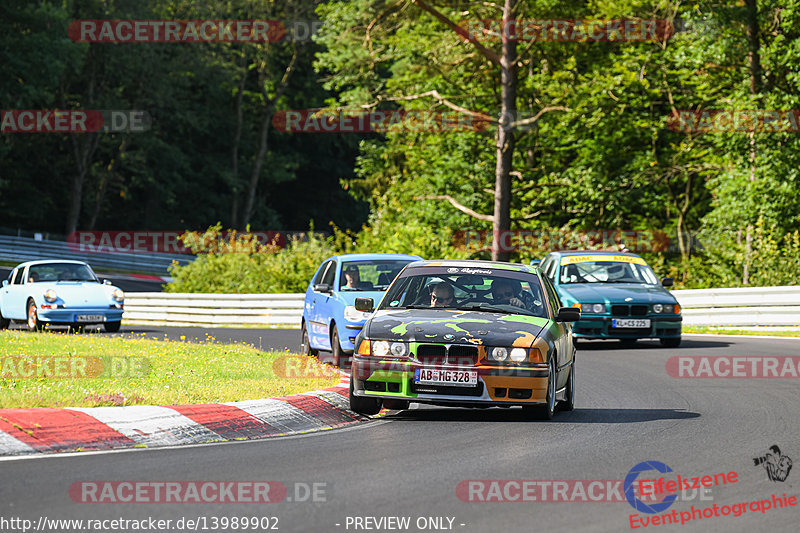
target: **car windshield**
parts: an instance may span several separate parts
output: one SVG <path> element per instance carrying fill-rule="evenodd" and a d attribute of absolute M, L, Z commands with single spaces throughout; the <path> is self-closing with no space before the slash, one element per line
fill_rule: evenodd
<path fill-rule="evenodd" d="M 63 281 L 81 281 L 98 282 L 99 280 L 88 266 L 82 264 L 66 263 L 46 263 L 29 267 L 28 282 Z"/>
<path fill-rule="evenodd" d="M 416 268 L 400 277 L 392 286 L 383 299 L 379 309 L 399 309 L 440 308 L 482 311 L 495 313 L 528 315 L 544 317 L 548 316 L 540 283 L 536 275 L 495 268 L 423 267 Z"/>
<path fill-rule="evenodd" d="M 559 280 L 560 284 L 586 283 L 633 283 L 658 284 L 657 277 L 643 259 L 636 257 L 625 257 L 625 261 L 607 260 L 590 260 L 584 261 L 569 256 L 562 258 Z"/>
<path fill-rule="evenodd" d="M 343 262 L 342 267 L 342 273 L 340 277 L 340 291 L 385 291 L 398 274 L 410 260 L 366 260 L 362 261 Z"/>

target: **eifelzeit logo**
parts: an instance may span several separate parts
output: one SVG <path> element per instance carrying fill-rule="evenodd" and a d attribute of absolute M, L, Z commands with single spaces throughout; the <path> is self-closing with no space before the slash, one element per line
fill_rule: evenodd
<path fill-rule="evenodd" d="M 769 480 L 775 482 L 784 482 L 787 478 L 792 467 L 792 460 L 787 456 L 782 454 L 778 445 L 773 445 L 765 455 L 753 459 L 755 466 L 763 465 L 766 471 Z"/>

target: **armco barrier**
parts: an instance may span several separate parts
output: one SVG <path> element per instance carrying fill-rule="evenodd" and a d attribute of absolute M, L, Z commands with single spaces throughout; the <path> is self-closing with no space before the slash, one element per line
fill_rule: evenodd
<path fill-rule="evenodd" d="M 682 306 L 683 326 L 734 326 L 739 327 L 760 326 L 795 327 L 800 326 L 800 286 L 783 286 L 781 287 L 760 287 L 676 290 L 671 292 Z"/>
<path fill-rule="evenodd" d="M 123 318 L 125 324 L 136 324 L 198 326 L 212 327 L 217 326 L 300 326 L 303 307 L 304 294 L 214 294 L 168 293 L 155 292 L 145 293 L 127 292 L 125 300 L 125 310 Z"/>
<path fill-rule="evenodd" d="M 126 324 L 146 324 L 212 326 L 300 326 L 304 294 L 245 294 L 241 295 L 221 294 L 130 293 L 126 294 L 124 320 Z M 672 291 L 682 307 L 683 325 L 688 326 L 770 326 L 783 327 L 800 326 L 800 286 L 781 287 L 731 288 Z"/>
<path fill-rule="evenodd" d="M 173 260 L 182 265 L 187 264 L 194 260 L 195 256 L 187 254 L 139 253 L 113 252 L 81 253 L 71 250 L 66 242 L 62 241 L 38 240 L 22 237 L 0 236 L 0 259 L 11 262 L 21 262 L 33 260 L 56 259 L 78 260 L 89 263 L 94 270 L 111 269 L 126 272 L 144 273 L 164 276 L 168 276 L 168 268 Z"/>

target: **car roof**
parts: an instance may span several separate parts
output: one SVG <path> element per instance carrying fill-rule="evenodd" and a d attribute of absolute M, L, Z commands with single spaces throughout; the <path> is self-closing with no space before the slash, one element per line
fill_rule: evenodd
<path fill-rule="evenodd" d="M 566 256 L 581 255 L 599 255 L 620 256 L 637 257 L 642 258 L 637 254 L 629 252 L 600 250 L 564 250 L 560 251 L 552 252 L 552 254 L 557 254 Z"/>
<path fill-rule="evenodd" d="M 48 260 L 41 260 L 29 261 L 18 264 L 15 268 L 24 268 L 28 266 L 33 266 L 54 263 L 66 263 L 73 264 L 84 265 L 88 266 L 88 263 L 82 261 L 62 259 L 52 259 Z"/>
<path fill-rule="evenodd" d="M 326 260 L 336 259 L 343 261 L 354 261 L 377 260 L 408 260 L 415 261 L 423 259 L 419 256 L 406 254 L 382 253 L 355 253 L 353 254 L 345 254 L 335 255 L 328 258 Z"/>
<path fill-rule="evenodd" d="M 519 263 L 482 260 L 424 260 L 411 263 L 405 268 L 409 269 L 423 267 L 441 266 L 446 267 L 457 267 L 466 268 L 471 267 L 480 268 L 478 267 L 506 270 L 527 273 L 539 273 L 539 268 L 535 266 L 526 265 Z"/>

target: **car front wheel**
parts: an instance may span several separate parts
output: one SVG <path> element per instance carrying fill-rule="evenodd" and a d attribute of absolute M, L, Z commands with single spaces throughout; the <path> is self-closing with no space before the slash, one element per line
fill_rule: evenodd
<path fill-rule="evenodd" d="M 351 375 L 349 391 L 349 395 L 350 409 L 357 413 L 365 415 L 374 415 L 380 412 L 381 408 L 381 400 L 378 398 L 360 397 L 354 395 L 354 390 L 353 379 Z"/>
<path fill-rule="evenodd" d="M 550 359 L 548 383 L 545 404 L 527 405 L 523 406 L 524 413 L 532 418 L 540 420 L 551 420 L 554 415 L 556 402 L 555 401 L 556 391 L 555 387 L 556 383 L 555 362 L 555 353 Z"/>
<path fill-rule="evenodd" d="M 309 356 L 316 356 L 318 353 L 318 351 L 311 348 L 310 343 L 310 337 L 308 333 L 307 327 L 305 322 L 303 322 L 301 332 L 301 347 L 300 345 L 302 355 Z"/>
<path fill-rule="evenodd" d="M 111 322 L 105 322 L 104 327 L 106 332 L 111 333 L 118 332 L 120 329 L 121 325 L 121 321 L 113 321 Z"/>
<path fill-rule="evenodd" d="M 570 369 L 570 373 L 567 381 L 565 393 L 565 399 L 558 404 L 558 408 L 563 411 L 571 411 L 574 409 L 575 401 L 575 372 L 576 362 L 574 357 Z"/>
<path fill-rule="evenodd" d="M 331 339 L 332 361 L 334 366 L 340 367 L 342 356 L 342 350 L 339 342 L 339 338 L 338 331 L 334 322 L 331 325 L 332 330 Z"/>
<path fill-rule="evenodd" d="M 44 325 L 38 318 L 37 308 L 35 303 L 33 300 L 29 300 L 28 304 L 27 321 L 27 326 L 29 331 L 41 331 Z"/>

